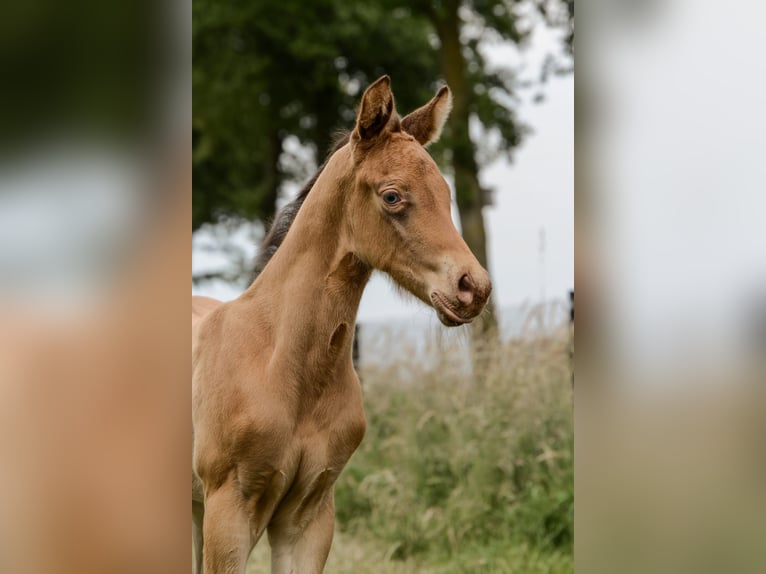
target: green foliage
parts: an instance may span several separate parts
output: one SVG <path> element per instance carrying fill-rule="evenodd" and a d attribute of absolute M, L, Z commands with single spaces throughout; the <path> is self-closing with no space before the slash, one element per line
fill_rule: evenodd
<path fill-rule="evenodd" d="M 520 551 L 559 556 L 567 565 L 573 540 L 573 437 L 570 377 L 565 345 L 550 340 L 507 347 L 494 354 L 483 376 L 467 377 L 449 365 L 427 370 L 412 363 L 407 378 L 385 371 L 367 371 L 362 374 L 368 421 L 367 436 L 339 480 L 336 490 L 337 521 L 341 532 L 385 542 L 390 559 L 446 559 L 453 564 L 487 555 L 497 569 L 487 568 L 479 571 L 508 571 L 499 566 L 507 555 Z"/>

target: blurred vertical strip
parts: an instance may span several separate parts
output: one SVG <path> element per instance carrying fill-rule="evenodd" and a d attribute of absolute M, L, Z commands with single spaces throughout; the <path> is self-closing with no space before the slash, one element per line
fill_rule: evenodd
<path fill-rule="evenodd" d="M 570 362 L 572 370 L 571 380 L 572 388 L 574 388 L 574 382 L 575 378 L 574 369 L 574 331 L 575 309 L 575 299 L 574 290 L 569 290 L 569 304 L 570 308 L 569 319 L 570 331 L 569 354 Z"/>
<path fill-rule="evenodd" d="M 766 291 L 766 234 L 764 230 L 766 163 L 763 158 L 766 147 L 766 74 L 765 4 L 740 0 L 724 3 L 677 0 L 670 2 L 609 1 L 579 3 L 576 96 L 576 277 L 579 313 L 576 409 L 576 570 L 591 573 L 766 572 L 766 448 L 764 346 L 758 340 L 758 319 Z"/>
<path fill-rule="evenodd" d="M 190 137 L 191 91 L 191 1 L 75 0 L 71 2 L 29 1 L 3 4 L 0 21 L 0 433 L 0 572 L 41 573 L 174 572 L 188 569 L 188 415 L 190 405 L 187 320 L 191 206 Z"/>

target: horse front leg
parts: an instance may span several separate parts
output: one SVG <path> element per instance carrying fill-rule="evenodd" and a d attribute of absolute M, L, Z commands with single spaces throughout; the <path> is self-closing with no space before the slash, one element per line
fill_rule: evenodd
<path fill-rule="evenodd" d="M 244 574 L 248 558 L 253 548 L 264 533 L 278 503 L 287 487 L 285 473 L 279 470 L 252 470 L 246 473 L 241 467 L 239 472 L 231 474 L 230 478 L 220 487 L 208 495 L 210 489 L 206 489 L 203 530 L 204 548 L 203 561 L 205 574 Z M 241 478 L 248 475 L 251 479 L 243 483 Z"/>
<path fill-rule="evenodd" d="M 250 527 L 251 520 L 242 499 L 241 493 L 231 480 L 205 497 L 205 514 L 203 528 L 204 553 L 203 558 L 205 574 L 244 574 L 247 560 L 253 545 Z"/>
<path fill-rule="evenodd" d="M 204 513 L 204 504 L 200 501 L 192 500 L 192 515 L 193 519 L 192 528 L 193 539 L 194 561 L 194 574 L 203 574 L 202 564 L 203 552 L 203 535 Z"/>
<path fill-rule="evenodd" d="M 271 574 L 321 574 L 324 570 L 333 539 L 335 514 L 334 493 L 332 487 L 317 506 L 313 515 L 308 521 L 298 512 L 290 512 L 271 523 L 268 528 L 268 537 L 272 552 Z"/>

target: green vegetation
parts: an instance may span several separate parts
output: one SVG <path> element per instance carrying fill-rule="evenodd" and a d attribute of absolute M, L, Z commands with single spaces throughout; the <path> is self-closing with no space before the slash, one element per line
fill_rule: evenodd
<path fill-rule="evenodd" d="M 479 572 L 560 573 L 573 572 L 573 422 L 571 398 L 571 370 L 567 352 L 568 334 L 549 339 L 511 343 L 491 353 L 483 372 L 470 377 L 452 352 L 444 352 L 438 367 L 426 367 L 422 358 L 362 372 L 368 422 L 367 436 L 339 479 L 336 490 L 337 534 L 326 571 L 356 573 L 418 572 L 448 573 Z M 268 546 L 263 540 L 251 561 L 251 573 L 266 572 Z"/>

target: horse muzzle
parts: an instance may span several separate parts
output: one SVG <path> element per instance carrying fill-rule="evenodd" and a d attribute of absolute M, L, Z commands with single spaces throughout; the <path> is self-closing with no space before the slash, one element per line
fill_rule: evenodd
<path fill-rule="evenodd" d="M 456 286 L 456 290 L 453 295 L 449 296 L 438 290 L 433 290 L 430 294 L 429 298 L 440 320 L 445 326 L 452 327 L 470 323 L 482 312 L 490 295 L 492 287 L 488 277 L 485 272 L 478 279 L 469 273 L 461 274 Z"/>

